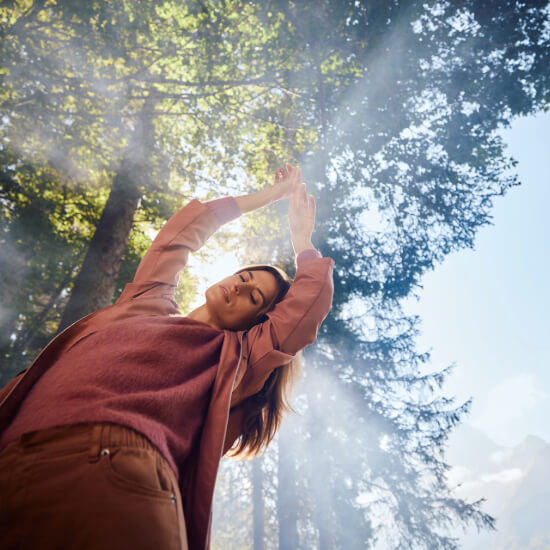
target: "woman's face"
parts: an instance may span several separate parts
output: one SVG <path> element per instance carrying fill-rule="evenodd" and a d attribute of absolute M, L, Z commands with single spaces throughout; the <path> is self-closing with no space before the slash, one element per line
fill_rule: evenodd
<path fill-rule="evenodd" d="M 219 328 L 233 331 L 249 329 L 257 319 L 270 309 L 279 291 L 277 279 L 271 272 L 264 270 L 248 270 L 230 276 L 208 288 L 205 295 L 207 307 L 213 321 Z"/>

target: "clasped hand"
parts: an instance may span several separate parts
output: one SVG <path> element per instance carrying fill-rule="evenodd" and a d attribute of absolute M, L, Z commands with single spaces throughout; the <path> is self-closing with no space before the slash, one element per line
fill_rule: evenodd
<path fill-rule="evenodd" d="M 288 214 L 292 242 L 296 255 L 307 248 L 313 248 L 311 237 L 314 228 L 315 216 L 315 202 L 312 196 L 307 194 L 305 185 L 302 181 L 300 168 L 287 164 L 285 169 L 280 169 L 275 173 L 274 185 L 268 186 L 254 193 L 235 198 L 242 213 L 249 212 L 285 198 L 290 198 Z"/>
<path fill-rule="evenodd" d="M 286 167 L 286 172 L 281 169 L 276 172 L 275 177 L 275 186 L 281 186 L 281 197 L 290 197 L 288 216 L 294 250 L 298 254 L 303 250 L 314 247 L 311 242 L 311 237 L 314 229 L 316 206 L 313 196 L 307 194 L 305 185 L 302 181 L 300 167 L 293 167 L 287 164 Z"/>

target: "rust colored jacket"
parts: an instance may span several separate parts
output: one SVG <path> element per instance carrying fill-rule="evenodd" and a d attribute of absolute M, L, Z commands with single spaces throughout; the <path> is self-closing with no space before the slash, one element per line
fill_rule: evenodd
<path fill-rule="evenodd" d="M 269 320 L 246 331 L 233 332 L 226 330 L 211 398 L 198 446 L 188 459 L 183 477 L 180 481 L 190 549 L 203 549 L 209 547 L 212 502 L 216 476 L 220 460 L 240 435 L 244 400 L 260 390 L 273 369 L 289 363 L 294 354 L 314 341 L 320 325 L 330 310 L 333 291 L 332 275 L 333 261 L 329 258 L 315 258 L 299 263 L 295 279 L 287 295 L 268 315 Z M 9 425 L 25 396 L 39 377 L 52 366 L 61 354 L 101 326 L 134 315 L 178 315 L 179 311 L 174 300 L 174 292 L 180 270 L 185 266 L 189 251 L 196 251 L 220 225 L 220 219 L 206 206 L 195 199 L 171 217 L 161 230 L 140 264 L 133 282 L 126 285 L 122 294 L 115 304 L 86 316 L 66 329 L 48 344 L 28 369 L 19 375 L 0 391 L 0 434 Z"/>

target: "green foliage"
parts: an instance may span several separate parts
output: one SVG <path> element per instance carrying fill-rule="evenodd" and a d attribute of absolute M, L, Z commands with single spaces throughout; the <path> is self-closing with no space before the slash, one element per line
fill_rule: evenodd
<path fill-rule="evenodd" d="M 55 223 L 61 239 L 84 212 L 95 226 L 114 178 L 123 163 L 136 163 L 140 154 L 131 135 L 149 97 L 154 134 L 145 169 L 136 180 L 143 199 L 135 224 L 148 223 L 157 228 L 167 217 L 193 196 L 211 198 L 237 189 L 236 182 L 242 171 L 252 169 L 261 182 L 279 159 L 290 157 L 273 133 L 276 124 L 263 116 L 264 111 L 277 112 L 278 95 L 270 98 L 271 75 L 267 77 L 265 41 L 276 35 L 276 27 L 258 37 L 256 11 L 250 4 L 204 3 L 188 4 L 161 2 L 80 3 L 62 1 L 7 4 L 0 8 L 1 57 L 0 98 L 5 113 L 0 148 L 14 150 L 26 162 L 49 167 L 64 181 L 67 192 L 81 198 L 64 205 Z M 83 258 L 84 246 L 93 234 L 93 224 L 80 242 L 78 260 L 55 271 L 59 297 L 45 332 L 52 337 L 60 313 Z M 115 298 L 131 278 L 148 242 L 136 228 L 119 274 Z M 185 309 L 194 292 L 195 284 L 184 276 L 177 293 Z M 246 143 L 263 143 L 274 151 L 266 165 L 261 150 L 252 155 L 246 149 Z M 22 316 L 20 331 L 9 331 L 17 339 L 30 320 Z M 90 191 L 103 199 L 90 205 L 87 195 Z M 36 353 L 37 346 L 26 350 L 30 358 Z M 250 111 L 256 109 L 261 114 L 250 117 Z M 251 177 L 248 188 L 256 185 Z"/>
<path fill-rule="evenodd" d="M 2 315 L 0 315 L 2 364 L 10 364 L 9 369 L 2 369 L 2 380 L 7 380 L 28 364 L 30 358 L 41 349 L 55 331 L 65 299 L 65 288 L 79 266 L 97 219 L 97 212 L 105 198 L 96 191 L 70 185 L 63 176 L 47 166 L 26 163 L 11 151 L 3 149 L 0 153 L 1 178 L 0 199 L 2 214 L 0 221 L 0 267 Z"/>

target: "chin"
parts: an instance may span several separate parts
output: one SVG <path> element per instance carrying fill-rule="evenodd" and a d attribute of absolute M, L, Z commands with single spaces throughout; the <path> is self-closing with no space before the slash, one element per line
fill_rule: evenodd
<path fill-rule="evenodd" d="M 211 313 L 215 313 L 215 317 L 219 317 L 220 313 L 223 316 L 226 311 L 227 303 L 225 299 L 225 295 L 221 289 L 216 285 L 214 285 L 206 290 L 204 295 L 207 308 Z"/>
<path fill-rule="evenodd" d="M 210 287 L 205 291 L 204 295 L 206 304 L 207 304 L 212 307 L 216 307 L 216 305 L 219 300 L 216 299 L 216 291 L 215 287 Z"/>

